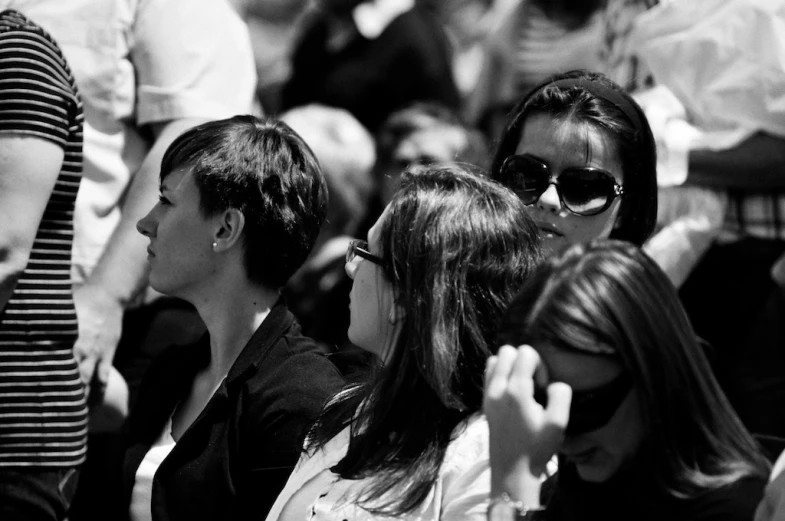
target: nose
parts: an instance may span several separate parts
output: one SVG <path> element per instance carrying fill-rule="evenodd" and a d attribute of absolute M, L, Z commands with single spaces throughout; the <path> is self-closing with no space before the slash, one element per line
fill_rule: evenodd
<path fill-rule="evenodd" d="M 551 184 L 545 192 L 540 197 L 537 203 L 538 207 L 544 210 L 548 210 L 553 212 L 557 212 L 561 210 L 561 202 L 555 185 Z"/>
<path fill-rule="evenodd" d="M 138 221 L 136 225 L 136 228 L 139 233 L 147 237 L 153 237 L 155 230 L 155 222 L 152 215 L 155 208 L 155 206 L 148 214 Z"/>

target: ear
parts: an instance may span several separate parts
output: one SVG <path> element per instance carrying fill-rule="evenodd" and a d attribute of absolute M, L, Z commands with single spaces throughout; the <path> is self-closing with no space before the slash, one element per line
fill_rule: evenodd
<path fill-rule="evenodd" d="M 217 221 L 217 225 L 213 237 L 213 250 L 216 252 L 225 251 L 233 247 L 241 238 L 245 223 L 245 218 L 242 212 L 234 208 L 230 208 L 220 213 L 220 215 L 216 217 Z"/>

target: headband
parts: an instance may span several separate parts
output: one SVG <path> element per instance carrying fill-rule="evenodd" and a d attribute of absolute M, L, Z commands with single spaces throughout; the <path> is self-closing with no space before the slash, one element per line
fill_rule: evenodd
<path fill-rule="evenodd" d="M 603 99 L 617 107 L 630 121 L 638 131 L 642 131 L 646 128 L 640 115 L 640 110 L 630 99 L 627 95 L 620 91 L 613 89 L 595 81 L 588 80 L 584 78 L 573 78 L 569 79 L 562 79 L 545 85 L 538 91 L 552 86 L 562 88 L 579 87 L 591 93 L 596 97 Z"/>

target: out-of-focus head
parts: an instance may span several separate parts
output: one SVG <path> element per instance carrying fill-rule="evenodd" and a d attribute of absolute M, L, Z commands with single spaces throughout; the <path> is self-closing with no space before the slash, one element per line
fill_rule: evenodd
<path fill-rule="evenodd" d="M 666 492 L 684 496 L 761 470 L 754 443 L 733 412 L 712 375 L 711 368 L 695 336 L 672 284 L 662 270 L 634 244 L 605 239 L 574 246 L 549 260 L 531 276 L 509 307 L 500 330 L 501 343 L 529 344 L 539 352 L 550 380 L 567 382 L 575 390 L 567 433 L 561 452 L 567 463 L 574 464 L 579 476 L 586 481 L 604 482 L 629 467 L 649 473 Z"/>
<path fill-rule="evenodd" d="M 384 205 L 390 201 L 398 187 L 402 172 L 408 168 L 425 166 L 432 163 L 453 161 L 480 166 L 485 163 L 488 153 L 487 145 L 481 133 L 467 125 L 454 110 L 440 104 L 428 102 L 419 102 L 390 114 L 377 133 L 377 165 L 375 169 L 381 198 Z"/>
<path fill-rule="evenodd" d="M 378 353 L 402 379 L 422 379 L 445 407 L 460 410 L 477 410 L 481 402 L 483 369 L 499 319 L 509 299 L 541 258 L 536 230 L 518 198 L 508 189 L 455 165 L 438 164 L 421 171 L 404 173 L 399 190 L 369 233 L 369 251 L 381 260 L 377 263 L 357 259 L 347 264 L 347 271 L 354 281 L 351 297 L 351 323 L 349 337 L 355 344 Z M 361 300 L 359 292 L 372 287 L 384 288 L 382 313 L 377 312 L 376 327 L 367 330 L 359 321 L 371 309 L 370 298 Z M 378 331 L 386 322 L 395 326 L 385 338 L 374 338 L 371 331 Z"/>
<path fill-rule="evenodd" d="M 180 135 L 167 149 L 161 164 L 162 199 L 138 225 L 139 231 L 150 237 L 158 264 L 164 264 L 156 252 L 171 249 L 163 242 L 179 240 L 184 234 L 177 226 L 198 226 L 197 220 L 218 222 L 226 212 L 241 216 L 241 241 L 243 265 L 250 280 L 268 289 L 280 289 L 300 266 L 310 252 L 325 216 L 327 205 L 327 189 L 319 164 L 307 144 L 287 125 L 272 119 L 261 119 L 248 115 L 198 125 Z M 191 206 L 198 204 L 198 212 L 176 225 L 171 217 L 181 213 L 182 206 L 162 198 L 170 191 L 181 190 Z M 209 252 L 214 236 L 192 246 L 199 251 L 171 251 L 171 256 L 218 259 Z M 219 233 L 207 228 L 199 237 Z M 160 236 L 162 231 L 167 231 L 167 237 Z"/>
<path fill-rule="evenodd" d="M 286 123 L 306 141 L 318 159 L 325 177 L 330 196 L 326 220 L 323 232 L 330 236 L 353 233 L 359 221 L 364 216 L 373 187 L 372 170 L 376 160 L 375 144 L 372 136 L 359 121 L 346 110 L 319 105 L 309 105 L 292 109 L 281 115 L 280 119 Z"/>
<path fill-rule="evenodd" d="M 501 138 L 491 164 L 491 177 L 510 187 L 521 195 L 530 213 L 540 227 L 545 246 L 554 253 L 572 244 L 598 238 L 610 237 L 641 245 L 653 231 L 657 213 L 656 146 L 645 115 L 635 101 L 602 74 L 574 71 L 553 77 L 534 89 L 516 106 L 511 120 Z"/>

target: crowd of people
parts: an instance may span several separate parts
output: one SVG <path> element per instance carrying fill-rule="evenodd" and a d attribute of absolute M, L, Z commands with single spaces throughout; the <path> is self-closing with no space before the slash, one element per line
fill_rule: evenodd
<path fill-rule="evenodd" d="M 785 1 L 712 0 L 712 23 L 698 24 L 703 11 L 687 0 L 0 0 L 0 509 L 2 520 L 191 519 L 343 520 L 388 518 L 503 521 L 623 519 L 705 521 L 785 521 L 785 207 L 785 60 L 785 40 L 770 35 L 785 27 Z M 767 53 L 731 70 L 732 59 L 747 59 L 757 37 L 768 40 Z M 667 66 L 675 43 L 692 61 L 675 72 Z M 727 110 L 729 100 L 746 110 Z"/>

